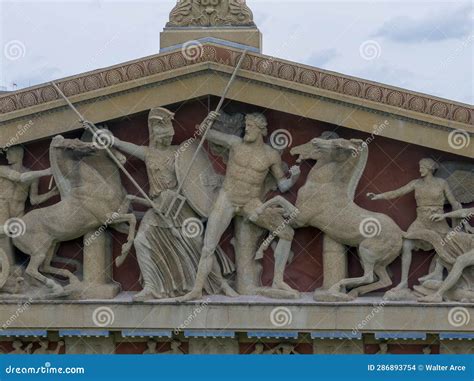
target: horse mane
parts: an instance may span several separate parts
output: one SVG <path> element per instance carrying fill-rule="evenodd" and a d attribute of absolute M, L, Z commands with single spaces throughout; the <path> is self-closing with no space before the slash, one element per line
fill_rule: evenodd
<path fill-rule="evenodd" d="M 351 178 L 349 182 L 347 192 L 348 190 L 348 197 L 352 200 L 354 200 L 357 187 L 364 171 L 366 167 L 368 159 L 368 146 L 365 144 L 363 144 L 359 155 L 355 158 L 356 162 Z"/>

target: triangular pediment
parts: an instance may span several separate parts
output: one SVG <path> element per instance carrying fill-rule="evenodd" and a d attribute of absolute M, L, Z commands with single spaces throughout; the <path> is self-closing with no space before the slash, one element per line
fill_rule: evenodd
<path fill-rule="evenodd" d="M 390 120 L 390 127 L 382 132 L 384 136 L 469 157 L 474 156 L 473 145 L 466 145 L 460 149 L 450 144 L 453 132 L 459 131 L 469 139 L 474 133 L 474 114 L 472 106 L 336 73 L 267 56 L 249 51 L 227 98 L 239 101 L 302 116 L 369 133 L 373 132 L 373 126 L 383 120 Z M 208 95 L 220 96 L 242 53 L 239 49 L 210 43 L 195 46 L 193 50 L 179 49 L 56 81 L 61 89 L 92 122 L 101 122 L 148 110 L 153 107 L 168 105 Z M 18 144 L 80 128 L 75 115 L 68 109 L 50 83 L 33 87 L 0 95 L 0 144 L 5 145 L 17 132 L 18 127 L 34 117 L 35 124 L 16 139 Z"/>

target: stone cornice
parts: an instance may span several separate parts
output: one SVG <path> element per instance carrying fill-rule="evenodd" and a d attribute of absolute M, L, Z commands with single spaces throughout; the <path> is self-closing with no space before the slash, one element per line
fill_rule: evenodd
<path fill-rule="evenodd" d="M 469 105 L 356 78 L 255 53 L 248 53 L 241 68 L 248 73 L 271 78 L 280 83 L 284 82 L 292 89 L 294 85 L 321 90 L 327 97 L 337 99 L 342 96 L 347 100 L 370 107 L 380 106 L 397 115 L 413 117 L 419 116 L 420 120 L 425 121 L 427 116 L 438 124 L 453 128 L 465 125 L 467 130 L 471 131 L 474 124 L 474 108 Z M 143 83 L 147 78 L 162 73 L 172 73 L 180 69 L 204 63 L 224 65 L 230 67 L 234 67 L 241 53 L 237 50 L 212 44 L 205 44 L 190 53 L 184 49 L 152 56 L 103 69 L 85 73 L 56 81 L 64 93 L 69 97 L 82 96 L 86 98 L 93 98 L 95 92 L 119 87 L 123 84 Z M 59 95 L 49 83 L 0 95 L 0 113 L 2 121 L 28 115 L 28 111 L 37 112 L 39 105 L 43 111 L 49 109 L 48 104 L 55 109 Z"/>

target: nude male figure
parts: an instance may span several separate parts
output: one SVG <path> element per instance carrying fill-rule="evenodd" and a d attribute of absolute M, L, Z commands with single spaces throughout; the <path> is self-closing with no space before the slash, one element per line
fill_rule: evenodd
<path fill-rule="evenodd" d="M 263 138 L 267 135 L 267 122 L 265 116 L 261 114 L 255 113 L 246 115 L 245 136 L 242 138 L 212 130 L 207 135 L 208 140 L 229 149 L 229 158 L 224 183 L 208 219 L 204 240 L 204 244 L 198 268 L 195 285 L 192 291 L 177 300 L 187 301 L 201 298 L 204 284 L 212 268 L 213 254 L 223 234 L 235 217 L 240 216 L 249 218 L 257 208 L 263 204 L 264 188 L 266 178 L 269 173 L 276 179 L 280 192 L 287 192 L 296 182 L 300 174 L 300 167 L 291 167 L 290 172 L 290 178 L 286 178 L 282 166 L 282 162 L 279 152 L 265 143 Z M 275 217 L 261 216 L 253 223 L 267 230 L 272 231 L 280 238 L 275 253 L 275 267 L 284 269 L 288 259 L 294 232 L 292 228 L 284 225 L 284 220 L 282 216 Z M 274 272 L 280 276 L 274 278 L 272 288 L 292 292 L 296 292 L 283 281 L 283 271 Z M 212 122 L 220 115 L 212 111 L 205 122 Z"/>
<path fill-rule="evenodd" d="M 25 213 L 25 204 L 29 197 L 31 205 L 39 205 L 59 193 L 56 188 L 42 195 L 38 195 L 38 190 L 39 178 L 46 176 L 51 175 L 51 169 L 36 171 L 31 171 L 23 166 L 23 161 L 24 151 L 22 146 L 13 146 L 8 149 L 6 155 L 8 165 L 0 166 L 0 225 L 5 225 L 10 218 L 21 218 Z M 6 244 L 1 246 L 5 251 L 13 265 L 13 251 L 8 239 Z M 6 230 L 9 227 L 5 226 Z"/>

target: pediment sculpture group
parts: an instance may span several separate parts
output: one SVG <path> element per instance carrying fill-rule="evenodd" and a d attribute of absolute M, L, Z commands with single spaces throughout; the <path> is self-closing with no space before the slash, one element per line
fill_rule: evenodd
<path fill-rule="evenodd" d="M 127 234 L 127 240 L 115 262 L 118 267 L 123 264 L 129 251 L 134 247 L 141 273 L 142 291 L 133 296 L 136 302 L 171 298 L 181 302 L 201 299 L 204 294 L 224 294 L 232 298 L 242 293 L 277 298 L 299 298 L 300 293 L 284 280 L 285 269 L 292 256 L 291 248 L 296 228 L 315 227 L 342 246 L 356 248 L 363 270 L 363 276 L 342 278 L 328 289 L 315 291 L 315 299 L 329 301 L 349 301 L 361 295 L 388 288 L 393 282 L 387 268 L 400 255 L 402 260 L 401 282 L 385 294 L 385 298 L 394 300 L 409 299 L 423 302 L 474 301 L 474 234 L 468 220 L 474 215 L 474 209 L 463 209 L 446 179 L 435 176 L 438 165 L 433 159 L 424 159 L 419 162 L 420 176 L 399 189 L 381 194 L 366 194 L 372 200 L 391 200 L 413 192 L 417 205 L 417 217 L 405 233 L 388 215 L 363 209 L 354 202 L 355 192 L 368 160 L 368 145 L 361 140 L 339 138 L 335 133 L 326 133 L 290 150 L 299 163 L 305 160 L 315 160 L 304 184 L 298 190 L 295 205 L 282 196 L 294 187 L 300 176 L 299 166 L 287 168 L 281 157 L 282 151 L 267 143 L 267 119 L 259 112 L 236 117 L 211 112 L 198 128 L 194 137 L 179 145 L 172 145 L 174 134 L 173 113 L 163 108 L 154 108 L 149 113 L 149 146 L 143 146 L 120 140 L 107 129 L 101 130 L 102 139 L 86 134 L 80 139 L 53 138 L 49 151 L 51 169 L 33 172 L 23 166 L 23 147 L 15 146 L 6 150 L 8 165 L 0 166 L 0 219 L 1 247 L 0 298 L 10 298 L 24 294 L 24 282 L 47 290 L 45 298 L 68 297 L 75 288 L 87 286 L 70 270 L 53 266 L 52 262 L 60 243 L 79 238 L 104 226 Z M 143 160 L 147 171 L 149 187 L 147 194 L 128 195 L 122 184 L 118 167 L 126 162 L 125 154 Z M 408 288 L 408 278 L 413 252 L 420 249 L 436 251 L 430 271 L 413 290 Z M 215 174 L 206 151 L 198 150 L 202 138 L 226 158 L 225 175 Z M 264 288 L 260 283 L 261 259 L 264 252 L 274 257 L 273 285 Z M 219 244 L 233 222 L 235 261 L 231 261 Z M 45 194 L 38 194 L 39 178 L 53 175 L 55 185 Z M 25 203 L 40 204 L 59 194 L 60 202 L 25 213 Z M 29 257 L 26 266 L 17 262 L 15 248 Z M 133 209 L 137 204 L 147 209 L 139 223 Z M 270 199 L 269 194 L 274 190 L 282 194 Z M 472 177 L 463 183 L 468 187 L 472 186 Z M 451 212 L 445 213 L 445 204 L 450 204 Z M 201 134 L 210 123 L 216 126 Z M 237 120 L 241 128 L 230 128 Z M 57 279 L 69 279 L 66 285 Z M 237 271 L 237 282 L 231 275 Z"/>

